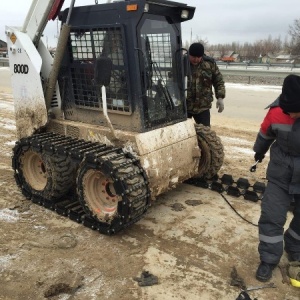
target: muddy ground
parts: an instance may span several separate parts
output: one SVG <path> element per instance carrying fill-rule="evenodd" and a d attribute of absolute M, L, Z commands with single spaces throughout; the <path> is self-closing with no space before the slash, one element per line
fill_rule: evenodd
<path fill-rule="evenodd" d="M 234 267 L 247 286 L 262 285 L 255 278 L 255 273 L 259 260 L 257 250 L 258 233 L 256 225 L 258 221 L 261 201 L 253 202 L 240 197 L 233 197 L 223 193 L 226 199 L 239 214 L 253 224 L 244 221 L 217 192 L 185 184 L 181 184 L 175 189 L 159 197 L 142 220 L 124 231 L 112 236 L 105 236 L 32 203 L 24 198 L 15 184 L 11 167 L 11 152 L 15 139 L 15 124 L 11 89 L 4 84 L 4 78 L 0 82 L 0 135 L 1 139 L 0 184 L 0 300 L 33 299 L 61 299 L 88 300 L 99 299 L 126 300 L 139 299 L 146 300 L 193 299 L 208 300 L 220 299 L 236 300 L 241 288 L 231 285 L 231 273 Z M 219 114 L 212 108 L 212 127 L 222 139 L 226 155 L 224 164 L 218 176 L 230 173 L 235 180 L 246 177 L 252 185 L 256 182 L 265 182 L 265 170 L 268 160 L 268 156 L 255 173 L 250 173 L 249 168 L 253 162 L 252 146 L 260 123 L 259 119 L 264 115 L 263 109 L 278 93 L 278 89 L 262 90 L 240 89 L 233 85 L 228 87 L 224 113 Z M 248 292 L 252 299 L 293 300 L 299 299 L 300 290 L 283 283 L 280 271 L 277 267 L 271 281 L 275 283 L 276 288 Z M 158 277 L 158 284 L 145 287 L 140 286 L 134 278 L 140 277 L 144 270 Z M 287 257 L 283 255 L 281 265 L 287 264 Z M 247 113 L 252 116 L 247 119 L 243 115 Z M 7 75 L 2 72 L 0 77 Z M 257 113 L 251 111 L 257 108 Z"/>

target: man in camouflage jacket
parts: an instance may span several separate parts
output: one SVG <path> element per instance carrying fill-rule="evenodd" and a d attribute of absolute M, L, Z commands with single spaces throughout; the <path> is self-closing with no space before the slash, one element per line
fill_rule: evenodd
<path fill-rule="evenodd" d="M 224 110 L 225 86 L 222 75 L 214 59 L 205 55 L 204 54 L 204 46 L 200 43 L 193 43 L 189 48 L 188 52 L 190 65 L 190 75 L 188 81 L 187 100 L 187 110 L 189 118 L 193 117 L 196 123 L 200 123 L 206 126 L 210 126 L 210 110 L 212 106 L 213 96 L 213 92 L 212 87 L 214 87 L 215 95 L 217 99 L 216 106 L 220 114 Z"/>

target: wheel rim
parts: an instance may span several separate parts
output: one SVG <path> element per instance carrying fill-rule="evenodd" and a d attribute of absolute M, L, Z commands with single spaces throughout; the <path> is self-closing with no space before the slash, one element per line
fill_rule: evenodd
<path fill-rule="evenodd" d="M 84 174 L 83 179 L 84 199 L 87 205 L 93 214 L 97 216 L 99 220 L 104 220 L 106 221 L 116 214 L 118 205 L 118 202 L 120 198 L 116 193 L 114 188 L 112 179 L 104 175 L 98 170 L 90 169 Z"/>
<path fill-rule="evenodd" d="M 48 174 L 42 158 L 40 154 L 31 150 L 25 152 L 21 158 L 21 162 L 23 175 L 25 179 L 25 180 L 34 190 L 41 191 L 46 187 L 47 183 Z"/>

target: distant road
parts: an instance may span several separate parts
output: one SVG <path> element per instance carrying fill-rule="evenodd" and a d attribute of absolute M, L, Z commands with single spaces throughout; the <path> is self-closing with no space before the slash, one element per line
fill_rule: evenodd
<path fill-rule="evenodd" d="M 244 69 L 246 68 L 241 68 L 231 67 L 225 68 L 222 66 L 220 66 L 220 70 L 224 75 L 239 76 L 263 77 L 268 77 L 285 78 L 287 75 L 292 74 L 300 75 L 300 69 L 291 69 L 293 70 L 285 69 L 268 69 L 270 70 L 264 69 L 254 68 L 250 68 Z"/>
<path fill-rule="evenodd" d="M 10 73 L 9 67 L 0 67 L 0 88 L 5 89 L 11 90 L 11 86 Z"/>
<path fill-rule="evenodd" d="M 287 75 L 292 74 L 300 75 L 300 65 L 290 64 L 258 64 L 250 63 L 252 64 L 238 63 L 228 63 L 217 62 L 217 64 L 222 73 L 222 74 L 232 76 L 262 77 L 285 78 Z"/>
<path fill-rule="evenodd" d="M 4 58 L 0 57 L 0 67 L 4 67 L 2 66 L 6 67 L 9 66 L 9 62 L 8 58 Z"/>
<path fill-rule="evenodd" d="M 226 83 L 226 95 L 224 102 L 225 107 L 223 113 L 218 113 L 216 107 L 216 100 L 213 101 L 211 112 L 211 124 L 220 126 L 224 125 L 225 127 L 229 124 L 235 124 L 236 129 L 242 127 L 255 130 L 258 130 L 260 123 L 262 122 L 266 112 L 265 108 L 279 96 L 281 92 L 281 86 L 265 86 L 241 84 Z"/>

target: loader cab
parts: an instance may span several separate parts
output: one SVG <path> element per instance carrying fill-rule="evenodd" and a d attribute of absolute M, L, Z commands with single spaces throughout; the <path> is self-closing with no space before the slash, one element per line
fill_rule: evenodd
<path fill-rule="evenodd" d="M 114 128 L 136 132 L 143 132 L 179 122 L 186 119 L 185 93 L 183 79 L 183 51 L 181 43 L 181 22 L 192 19 L 195 8 L 176 2 L 160 0 L 140 0 L 136 1 L 122 1 L 74 8 L 70 20 L 71 29 L 68 44 L 60 70 L 59 81 L 64 116 L 68 120 L 77 121 L 97 125 L 106 125 L 103 115 L 103 86 L 105 86 L 106 102 L 108 114 Z M 66 21 L 68 10 L 64 10 L 59 17 L 62 22 Z M 101 83 L 99 72 L 105 73 L 105 80 Z"/>

